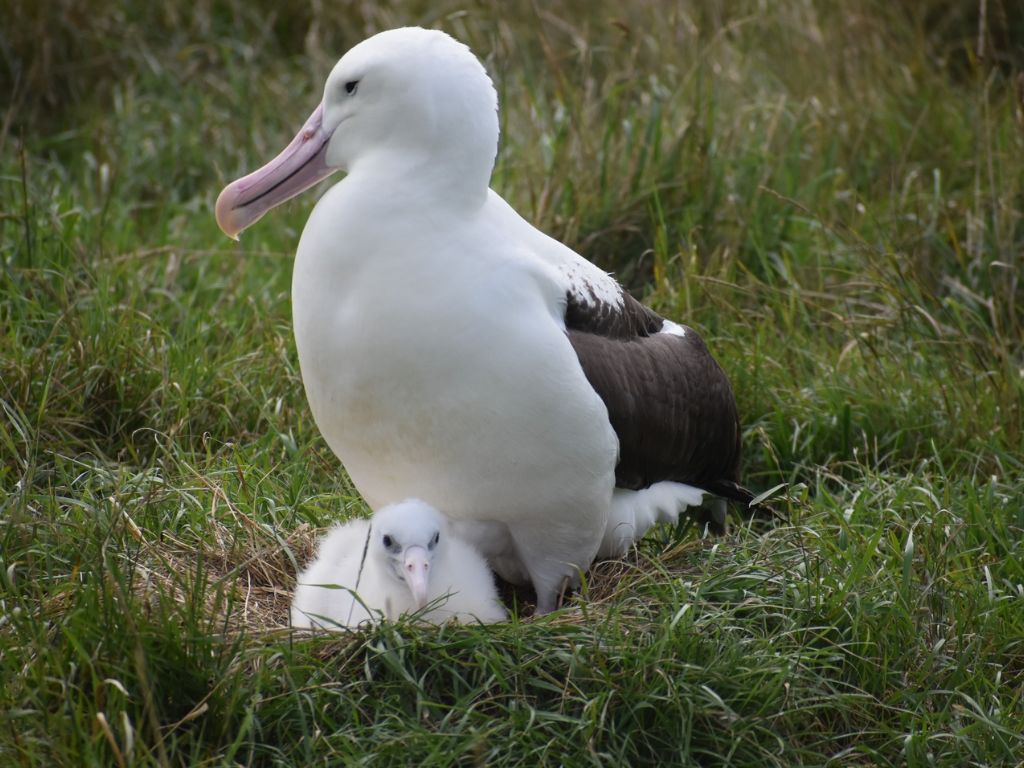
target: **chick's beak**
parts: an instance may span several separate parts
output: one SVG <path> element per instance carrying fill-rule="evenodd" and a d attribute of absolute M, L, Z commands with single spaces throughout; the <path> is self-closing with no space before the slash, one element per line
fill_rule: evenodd
<path fill-rule="evenodd" d="M 428 602 L 428 590 L 431 555 L 423 546 L 410 546 L 403 552 L 403 576 L 412 594 L 416 610 L 422 609 Z"/>

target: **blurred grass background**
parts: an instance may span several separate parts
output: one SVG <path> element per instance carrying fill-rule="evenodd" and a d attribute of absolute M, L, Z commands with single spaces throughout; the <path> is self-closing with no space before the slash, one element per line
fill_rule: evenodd
<path fill-rule="evenodd" d="M 23 764 L 306 764 L 361 760 L 372 764 L 583 763 L 1016 765 L 1024 758 L 1024 550 L 1024 364 L 1021 256 L 1024 239 L 1024 5 L 1018 0 L 557 3 L 439 2 L 10 2 L 0 7 L 0 91 L 9 95 L 0 126 L 0 671 L 0 758 Z M 502 139 L 493 186 L 530 220 L 611 271 L 659 310 L 698 328 L 733 379 L 744 422 L 748 484 L 760 490 L 785 482 L 790 525 L 704 544 L 686 526 L 651 538 L 631 561 L 597 568 L 588 595 L 569 616 L 487 630 L 390 627 L 343 640 L 293 642 L 275 627 L 312 530 L 364 508 L 307 414 L 290 333 L 290 258 L 315 195 L 309 193 L 268 216 L 235 247 L 216 230 L 211 207 L 221 185 L 274 155 L 315 105 L 326 73 L 342 51 L 376 31 L 405 24 L 436 25 L 468 43 L 487 65 L 502 100 Z"/>

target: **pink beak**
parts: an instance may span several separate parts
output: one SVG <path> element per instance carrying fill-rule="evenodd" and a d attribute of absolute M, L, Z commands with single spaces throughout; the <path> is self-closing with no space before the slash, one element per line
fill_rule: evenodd
<path fill-rule="evenodd" d="M 217 223 L 226 235 L 237 240 L 240 232 L 254 223 L 270 209 L 300 193 L 336 170 L 326 165 L 326 148 L 331 135 L 323 130 L 323 103 L 321 103 L 307 120 L 302 129 L 282 152 L 265 166 L 230 184 L 222 190 L 216 202 L 215 211 Z"/>
<path fill-rule="evenodd" d="M 407 548 L 403 554 L 403 576 L 412 594 L 416 610 L 422 609 L 428 602 L 428 587 L 430 562 L 431 558 L 425 548 L 415 545 Z"/>

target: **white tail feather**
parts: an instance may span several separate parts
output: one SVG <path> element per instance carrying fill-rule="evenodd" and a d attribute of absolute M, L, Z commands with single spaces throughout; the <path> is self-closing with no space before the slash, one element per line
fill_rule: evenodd
<path fill-rule="evenodd" d="M 597 557 L 619 557 L 625 554 L 635 542 L 642 538 L 653 525 L 660 522 L 675 523 L 678 519 L 679 513 L 689 507 L 701 504 L 705 492 L 700 489 L 680 483 L 665 481 L 637 491 L 616 488 L 613 493 L 611 513 Z"/>

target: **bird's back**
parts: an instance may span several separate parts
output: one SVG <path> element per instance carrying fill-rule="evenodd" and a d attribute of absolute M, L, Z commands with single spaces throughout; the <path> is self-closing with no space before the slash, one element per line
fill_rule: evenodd
<path fill-rule="evenodd" d="M 299 575 L 291 609 L 292 626 L 298 628 L 311 628 L 317 625 L 328 628 L 355 625 L 368 618 L 369 614 L 353 596 L 352 591 L 356 588 L 370 521 L 359 519 L 336 526 L 321 540 L 316 557 Z"/>

